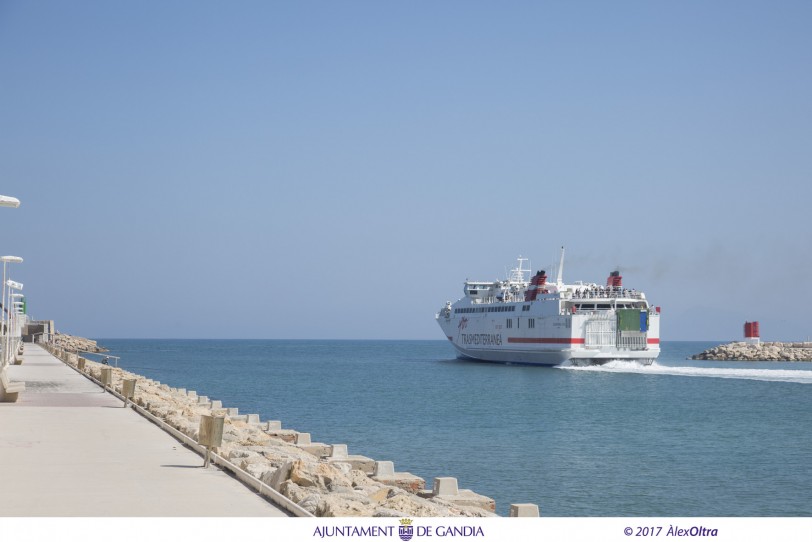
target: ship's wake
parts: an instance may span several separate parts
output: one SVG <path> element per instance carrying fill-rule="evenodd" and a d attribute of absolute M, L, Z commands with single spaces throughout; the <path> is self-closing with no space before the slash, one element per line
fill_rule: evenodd
<path fill-rule="evenodd" d="M 797 383 L 812 384 L 812 371 L 803 369 L 796 370 L 776 369 L 719 368 L 692 367 L 688 366 L 678 367 L 659 365 L 656 361 L 649 365 L 634 361 L 620 360 L 612 360 L 600 365 L 589 365 L 581 366 L 564 364 L 557 367 L 564 370 L 615 373 L 701 377 L 740 379 L 768 381 L 791 382 Z"/>

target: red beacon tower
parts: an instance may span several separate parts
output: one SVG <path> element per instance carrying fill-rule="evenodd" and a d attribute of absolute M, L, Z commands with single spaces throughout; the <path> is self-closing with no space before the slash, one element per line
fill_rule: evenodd
<path fill-rule="evenodd" d="M 758 320 L 753 322 L 745 322 L 744 327 L 744 332 L 745 342 L 749 344 L 759 344 L 760 340 L 760 333 L 759 324 Z"/>

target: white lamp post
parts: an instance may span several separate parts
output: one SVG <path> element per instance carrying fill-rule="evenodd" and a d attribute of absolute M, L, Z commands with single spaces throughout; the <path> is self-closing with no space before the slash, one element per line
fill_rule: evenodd
<path fill-rule="evenodd" d="M 14 334 L 14 348 L 9 347 L 8 343 L 12 338 L 12 334 L 10 328 L 13 321 L 16 326 L 16 319 L 13 312 L 9 311 L 9 318 L 5 328 L 4 355 L 4 361 L 7 365 L 14 354 L 14 349 L 17 345 L 16 340 L 16 328 Z M 6 302 L 3 306 L 11 308 L 12 290 L 22 290 L 24 285 L 10 279 L 5 281 L 4 285 L 9 287 L 9 294 Z"/>
<path fill-rule="evenodd" d="M 11 335 L 10 337 L 9 360 L 16 362 L 16 358 L 19 348 L 21 340 L 21 330 L 20 323 L 22 315 L 22 307 L 14 303 L 11 321 L 10 330 Z"/>
<path fill-rule="evenodd" d="M 8 350 L 7 346 L 8 338 L 8 324 L 6 320 L 6 313 L 8 313 L 10 318 L 11 314 L 6 299 L 6 291 L 7 281 L 6 276 L 8 263 L 22 263 L 23 259 L 16 256 L 2 256 L 0 259 L 3 263 L 3 279 L 2 298 L 3 312 L 2 316 L 3 334 L 2 360 L 0 364 L 4 366 L 6 363 L 8 358 L 7 354 Z M 4 196 L 0 196 L 0 198 L 7 198 Z M 16 199 L 12 198 L 10 199 L 17 201 Z"/>
<path fill-rule="evenodd" d="M 25 313 L 24 311 L 25 303 L 20 299 L 24 297 L 24 294 L 18 293 L 12 293 L 10 296 L 11 302 L 10 304 L 13 308 L 13 321 L 11 327 L 15 344 L 10 357 L 13 357 L 17 351 L 22 337 L 22 325 L 25 321 L 24 317 Z"/>

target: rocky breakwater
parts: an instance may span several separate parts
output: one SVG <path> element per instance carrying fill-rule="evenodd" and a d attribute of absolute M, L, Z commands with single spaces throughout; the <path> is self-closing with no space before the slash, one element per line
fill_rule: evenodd
<path fill-rule="evenodd" d="M 691 357 L 691 359 L 698 360 L 750 361 L 812 361 L 812 343 L 806 342 L 787 343 L 783 342 L 764 342 L 757 344 L 753 344 L 742 342 L 735 342 L 727 344 L 720 345 L 704 351 Z"/>
<path fill-rule="evenodd" d="M 106 349 L 98 346 L 97 341 L 58 332 L 52 337 L 52 344 L 59 348 L 73 353 L 80 352 L 102 353 L 109 351 Z"/>
<path fill-rule="evenodd" d="M 465 489 L 457 489 L 454 478 L 436 478 L 433 490 L 426 489 L 424 480 L 409 473 L 396 472 L 391 461 L 375 461 L 366 457 L 348 454 L 346 445 L 338 444 L 330 445 L 311 441 L 310 434 L 282 428 L 279 421 L 260 421 L 258 415 L 239 415 L 236 408 L 224 408 L 220 402 L 184 389 L 171 387 L 118 368 L 114 368 L 54 349 L 53 353 L 75 368 L 99 380 L 103 368 L 112 370 L 112 388 L 121 394 L 123 379 L 137 379 L 134 403 L 197 442 L 201 415 L 225 416 L 222 446 L 214 451 L 250 475 L 266 484 L 314 515 L 321 517 L 485 517 L 496 516 L 494 500 Z"/>

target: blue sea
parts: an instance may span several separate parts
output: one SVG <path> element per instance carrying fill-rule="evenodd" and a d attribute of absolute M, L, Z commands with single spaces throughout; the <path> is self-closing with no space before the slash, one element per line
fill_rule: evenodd
<path fill-rule="evenodd" d="M 650 367 L 619 361 L 597 368 L 551 368 L 499 365 L 456 360 L 451 345 L 442 341 L 169 340 L 98 340 L 121 359 L 119 366 L 172 386 L 189 388 L 245 413 L 258 413 L 263 420 L 282 420 L 283 427 L 311 433 L 313 441 L 347 444 L 351 453 L 394 462 L 397 471 L 407 471 L 425 478 L 429 487 L 436 476 L 454 476 L 461 486 L 496 499 L 498 513 L 506 515 L 511 503 L 537 503 L 543 516 L 812 516 L 812 363 L 730 362 L 689 361 L 687 357 L 719 343 L 663 342 L 661 358 Z"/>

